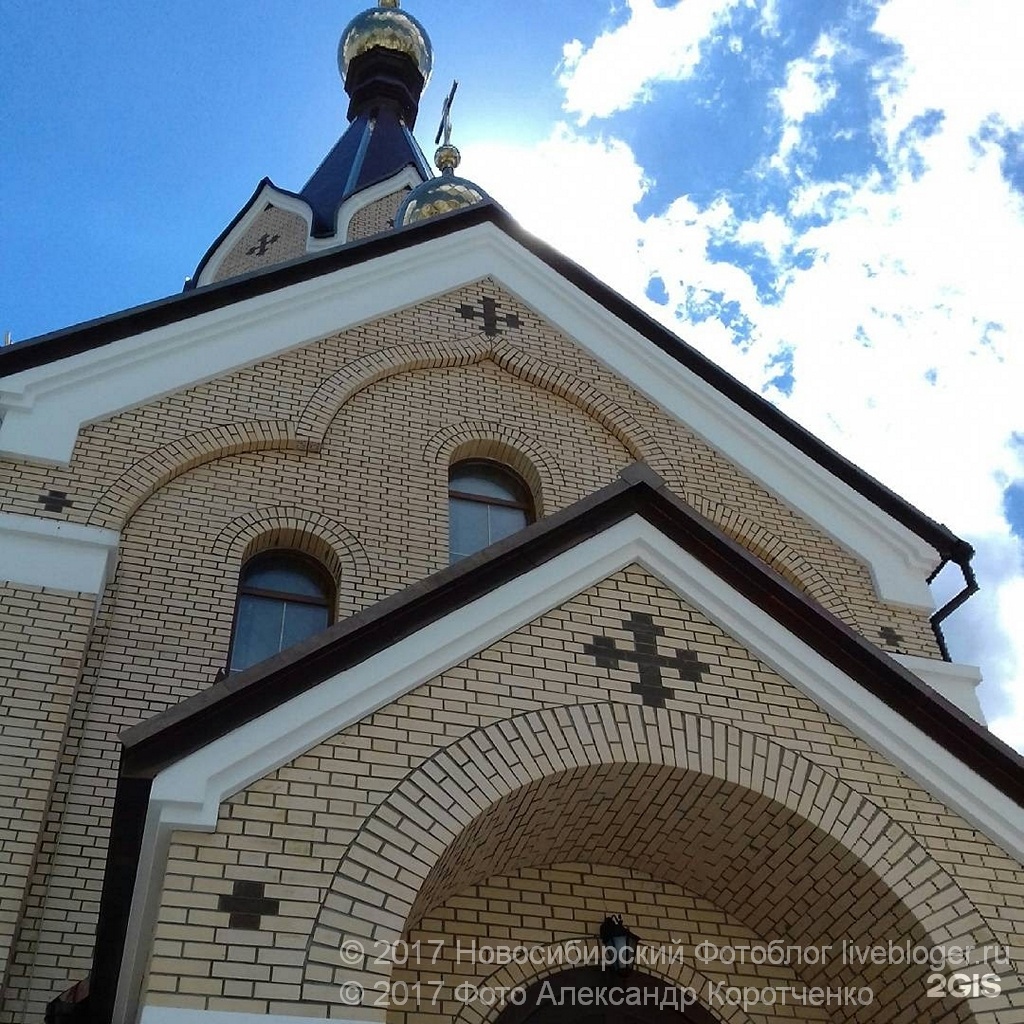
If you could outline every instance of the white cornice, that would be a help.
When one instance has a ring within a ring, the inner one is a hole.
[[[575,287],[496,226],[485,223],[182,321],[7,377],[0,387],[0,455],[67,464],[79,429],[84,425],[307,344],[325,336],[437,296],[489,275],[625,380],[695,432],[751,476],[868,565],[882,599],[930,611],[935,606],[925,579],[938,560],[932,547]]]
[[[259,192],[250,202],[249,208],[223,239],[205,265],[196,282],[196,287],[207,285],[214,281],[222,263],[269,204],[300,216],[306,222],[306,238],[310,236],[312,221],[312,210],[305,201],[288,193],[283,192],[268,182],[264,184]]]
[[[11,513],[0,513],[0,581],[29,586],[44,587],[79,593],[101,594],[113,570],[119,541],[119,534],[106,529]]]
[[[918,782],[1018,858],[1024,860],[1024,815],[1012,800],[790,632],[641,517],[633,516],[403,639],[387,649],[216,740],[161,772],[154,780],[121,975],[118,1020],[131,1020],[160,896],[166,846],[173,829],[213,831],[221,802],[313,747],[631,564],[641,565]]]
[[[981,670],[976,666],[957,664],[903,654],[892,654],[893,658],[980,724],[987,725],[976,691],[982,680]]]

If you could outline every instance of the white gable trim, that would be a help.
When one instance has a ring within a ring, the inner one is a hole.
[[[330,238],[320,239],[311,237],[308,248],[311,252],[333,247],[346,242],[351,221],[355,214],[367,206],[405,187],[412,189],[423,183],[424,179],[417,169],[409,166],[390,178],[357,192],[342,204],[337,213],[335,235]]]
[[[867,565],[882,599],[930,611],[935,605],[925,580],[939,559],[932,547],[601,306],[492,224],[483,224],[195,317],[9,376],[0,387],[0,455],[58,463],[69,462],[78,430],[85,425],[439,295],[490,275],[614,372],[696,433]]]
[[[101,594],[114,568],[120,535],[107,529],[12,513],[0,513],[0,582],[57,589],[65,591],[93,594]]]
[[[1024,859],[1024,819],[1019,806],[916,727],[863,688],[639,516],[632,516],[400,641],[179,761],[159,774],[152,786],[141,861],[125,946],[116,1020],[132,1020],[159,902],[167,846],[172,829],[213,831],[220,805],[225,799],[330,737],[627,566],[639,563],[924,786],[1020,859]]]
[[[987,725],[976,691],[982,680],[981,670],[976,666],[957,664],[903,654],[892,654],[893,658],[980,724]]]
[[[310,236],[312,221],[312,211],[306,202],[292,195],[283,192],[267,182],[252,202],[249,209],[231,229],[205,265],[196,282],[197,286],[207,285],[213,282],[223,262],[266,208],[268,204],[299,215],[306,223],[307,240]]]

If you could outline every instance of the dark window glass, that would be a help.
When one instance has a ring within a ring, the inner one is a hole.
[[[453,466],[449,476],[450,560],[454,562],[522,529],[534,518],[532,499],[528,487],[516,474],[499,464],[483,461],[467,461]]]
[[[297,552],[269,552],[251,559],[244,568],[240,580],[229,666],[230,671],[241,671],[321,631],[330,624],[333,601],[333,582],[320,564]]]

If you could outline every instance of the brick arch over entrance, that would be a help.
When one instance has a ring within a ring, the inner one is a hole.
[[[755,934],[805,947],[839,944],[841,940],[910,942],[913,946],[996,943],[986,922],[953,880],[902,827],[867,798],[805,758],[769,738],[702,717],[632,705],[598,703],[528,713],[475,731],[435,755],[407,776],[364,824],[340,863],[311,936],[305,973],[309,997],[354,973],[338,966],[338,948],[352,935],[393,942],[432,909],[464,887],[501,870],[591,859],[599,849],[602,863],[630,867],[675,881],[745,923]],[[935,1001],[926,998],[927,965],[912,973],[902,965],[882,964],[851,968],[838,958],[800,971],[806,984],[858,984],[913,993],[876,1010],[872,1021],[895,1021],[919,992],[921,1017],[937,1021]],[[389,968],[368,963],[362,968],[368,987]]]
[[[89,524],[120,530],[147,499],[172,480],[193,469],[222,457],[258,451],[288,450],[306,452],[315,449],[309,442],[298,438],[294,425],[286,421],[248,421],[219,426],[192,433],[160,448],[141,459],[126,470],[99,499],[88,520]]]
[[[566,400],[596,421],[623,445],[633,459],[647,462],[660,473],[672,467],[658,444],[636,418],[608,397],[570,373],[522,351],[509,342],[472,337],[449,341],[412,343],[383,349],[350,362],[320,384],[302,412],[298,425],[298,435],[310,438],[317,445],[322,444],[332,422],[342,407],[355,395],[367,387],[395,375],[411,371],[470,365],[489,360],[510,375]]]

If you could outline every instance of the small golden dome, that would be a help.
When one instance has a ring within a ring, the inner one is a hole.
[[[433,62],[433,54],[431,42],[423,26],[414,18],[399,8],[399,0],[379,0],[379,6],[362,12],[351,21],[342,34],[338,54],[339,66],[343,79],[347,79],[349,68],[355,58],[377,47],[406,54],[413,60],[425,82],[430,78]]]
[[[480,187],[465,179],[455,176],[449,168],[437,178],[429,179],[411,191],[400,207],[395,218],[395,227],[402,227],[440,215],[475,205],[491,198]]]

